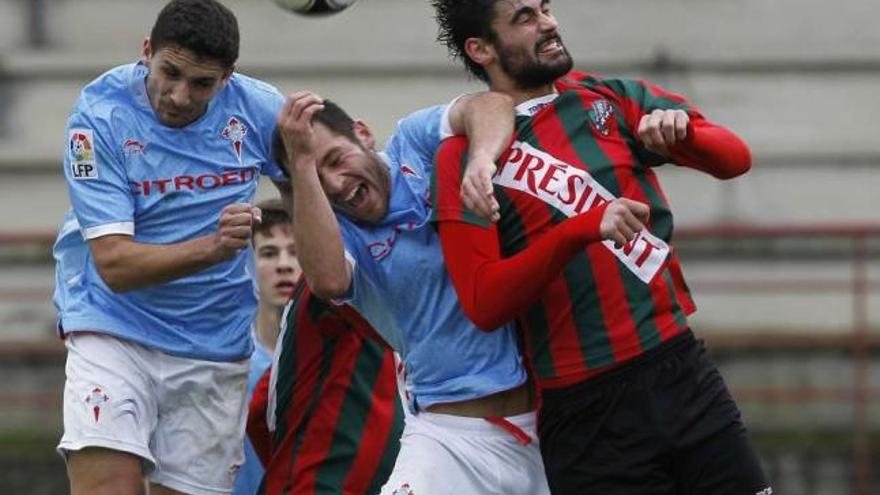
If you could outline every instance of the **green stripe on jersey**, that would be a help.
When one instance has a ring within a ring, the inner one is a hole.
[[[360,444],[372,404],[373,391],[377,381],[380,377],[385,352],[379,346],[365,340],[356,358],[354,368],[350,375],[350,380],[341,407],[331,444],[324,461],[316,475],[316,489],[320,487],[333,487],[341,489],[356,457]],[[344,414],[348,411],[367,411],[367,414]]]

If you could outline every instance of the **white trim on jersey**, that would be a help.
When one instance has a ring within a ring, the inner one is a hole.
[[[121,234],[124,235],[134,236],[134,222],[115,222],[117,223],[112,223],[95,226],[82,229],[82,233],[85,240],[90,240],[109,235]]]

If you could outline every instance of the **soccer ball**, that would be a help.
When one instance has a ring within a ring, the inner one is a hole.
[[[352,5],[357,0],[273,0],[276,4],[285,9],[300,14],[310,16],[330,15],[340,12]]]

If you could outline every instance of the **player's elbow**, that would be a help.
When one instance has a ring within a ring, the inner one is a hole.
[[[121,269],[118,263],[111,261],[106,261],[100,262],[96,260],[95,264],[99,275],[105,284],[113,293],[123,293],[132,290],[136,288],[131,282],[126,274],[126,270]]]
[[[306,280],[308,285],[313,294],[322,299],[327,300],[341,299],[348,294],[351,282],[347,277],[330,277],[326,276],[320,277],[308,277],[307,275]]]
[[[480,330],[487,333],[495,331],[505,323],[504,321],[500,321],[493,315],[476,310],[476,305],[462,305],[462,309],[468,319]]]
[[[722,160],[724,165],[715,169],[713,175],[717,178],[723,180],[731,179],[745,174],[751,169],[752,163],[752,157],[748,146],[741,140],[737,138],[734,142],[735,144],[729,147]]]

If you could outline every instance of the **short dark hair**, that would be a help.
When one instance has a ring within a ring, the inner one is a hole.
[[[435,16],[439,29],[437,40],[446,45],[451,57],[463,60],[467,71],[484,82],[489,82],[487,73],[483,67],[469,58],[465,51],[465,43],[468,38],[476,37],[491,42],[496,41],[497,37],[491,26],[496,14],[495,5],[498,0],[431,0],[432,5],[435,9]]]
[[[260,202],[255,205],[262,211],[262,222],[253,225],[252,230],[253,235],[259,234],[267,236],[271,234],[271,230],[275,227],[281,225],[288,225],[292,222],[291,217],[281,200],[276,198]]]
[[[343,136],[355,143],[361,144],[354,131],[354,121],[347,112],[334,102],[325,98],[323,102],[324,108],[316,112],[312,118],[312,123],[320,123],[326,127],[335,134]],[[276,126],[273,136],[272,150],[275,161],[280,165],[285,165],[287,156],[283,141]],[[287,174],[286,167],[282,166],[282,170]]]
[[[150,44],[154,53],[167,46],[173,46],[189,50],[198,57],[217,61],[227,68],[233,67],[239,56],[239,30],[236,18],[230,10],[215,0],[172,0],[160,12],[150,34]]]

